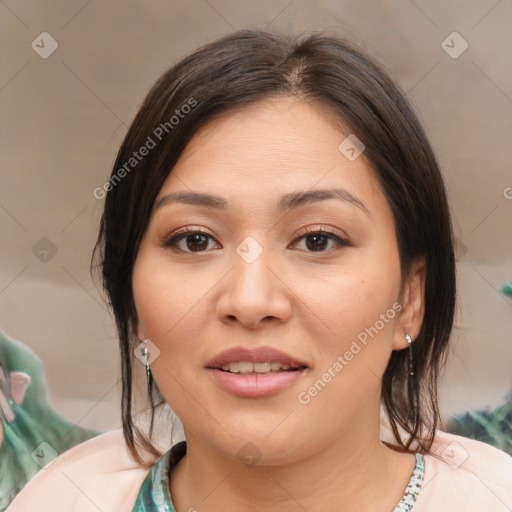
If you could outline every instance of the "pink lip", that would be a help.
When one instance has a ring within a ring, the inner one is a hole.
[[[246,375],[232,373],[213,368],[206,369],[213,377],[218,385],[230,393],[243,397],[262,397],[274,394],[290,386],[298,380],[308,370],[304,368],[293,371],[282,371],[278,373],[266,374],[244,374]]]
[[[268,346],[252,347],[245,347],[241,346],[226,350],[217,355],[205,367],[220,387],[233,394],[244,397],[260,397],[274,394],[290,386],[298,380],[304,373],[308,369],[306,363],[278,350]],[[234,362],[242,361],[257,362],[277,362],[299,369],[291,371],[283,371],[267,374],[237,374],[223,371],[222,366]]]
[[[250,347],[239,346],[223,351],[206,364],[206,368],[217,369],[222,368],[223,365],[235,362],[245,361],[254,362],[277,362],[296,368],[307,365],[306,363],[294,358],[283,352],[268,346]]]

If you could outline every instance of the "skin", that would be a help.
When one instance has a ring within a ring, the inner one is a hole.
[[[401,497],[415,465],[414,455],[392,450],[379,440],[381,379],[392,351],[407,348],[405,332],[415,339],[420,330],[424,312],[425,265],[416,261],[402,288],[398,248],[392,212],[364,153],[352,163],[337,148],[350,131],[342,133],[327,110],[287,96],[264,100],[208,124],[196,133],[163,185],[155,203],[170,192],[200,192],[221,195],[228,203],[226,210],[172,202],[154,211],[140,246],[132,276],[140,339],[149,338],[161,351],[151,366],[154,378],[168,403],[183,422],[187,441],[187,455],[172,472],[170,490],[178,512],[194,509],[214,511],[234,510],[327,511],[392,510]],[[207,362],[223,350],[239,345],[271,345],[307,363],[309,368],[295,384],[269,397],[238,398],[219,387],[204,368]],[[317,381],[366,327],[370,327],[398,301],[403,308],[306,406],[296,396]],[[279,197],[291,191],[342,187],[362,202],[369,214],[349,202],[333,199],[303,205],[285,214],[277,214],[273,207]],[[203,229],[212,237],[205,240],[182,239],[174,249],[165,246],[165,240],[182,227]],[[256,239],[264,251],[253,263],[247,263],[235,250],[248,235]],[[304,227],[315,233],[323,228],[351,243],[343,246],[328,238],[321,239],[321,249],[315,252],[311,236],[304,238]],[[262,456],[253,467],[244,465],[236,454],[247,442],[255,445]]]

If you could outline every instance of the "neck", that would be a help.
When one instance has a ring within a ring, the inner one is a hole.
[[[187,454],[171,474],[171,495],[177,510],[200,510],[205,508],[212,512],[231,510],[261,510],[267,507],[272,510],[277,509],[283,512],[295,512],[299,510],[342,510],[346,512],[365,510],[392,510],[400,499],[412,473],[415,462],[413,455],[392,450],[380,442],[378,425],[363,437],[355,432],[347,432],[314,454],[286,464],[272,465],[257,464],[249,467],[211,447],[186,430]]]

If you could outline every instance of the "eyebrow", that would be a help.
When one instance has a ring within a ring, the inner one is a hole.
[[[358,208],[368,215],[371,215],[365,205],[356,197],[343,189],[336,188],[334,189],[319,189],[303,191],[298,191],[286,194],[280,197],[275,206],[276,210],[280,212],[287,212],[299,207],[310,204],[331,199],[335,199],[344,201]],[[166,205],[174,203],[179,203],[202,206],[223,210],[228,209],[228,202],[222,197],[210,194],[191,192],[178,192],[165,195],[158,202],[156,206],[157,210]]]

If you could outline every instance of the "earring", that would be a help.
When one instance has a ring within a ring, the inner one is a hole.
[[[412,349],[412,340],[410,335],[405,333],[405,337],[409,345],[408,350],[408,371],[409,375],[414,376],[414,365]]]
[[[146,373],[148,381],[149,382],[151,376],[149,359],[150,355],[148,349],[147,343],[148,339],[144,339],[142,343],[144,344],[143,348],[141,348],[141,354],[145,359]]]

